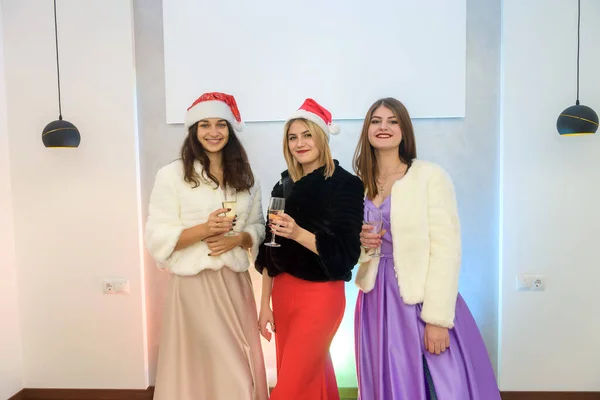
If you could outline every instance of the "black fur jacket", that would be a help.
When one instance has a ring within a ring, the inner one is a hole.
[[[282,173],[282,179],[272,190],[271,197],[286,197],[285,212],[293,218],[297,225],[315,234],[318,255],[293,240],[280,237],[275,238],[282,247],[268,247],[261,244],[255,267],[261,274],[265,268],[270,276],[275,276],[283,272],[304,280],[321,282],[338,280],[351,281],[352,271],[360,255],[360,234],[363,221],[364,187],[361,180],[344,169],[335,161],[335,172],[328,180],[324,176],[324,167],[318,169],[292,184],[287,171]],[[267,221],[265,241],[271,241],[271,232]],[[287,179],[286,188],[287,196],[284,196],[284,183]]]

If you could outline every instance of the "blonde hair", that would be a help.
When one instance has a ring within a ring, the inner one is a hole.
[[[291,125],[294,121],[300,121],[305,125],[312,137],[320,153],[319,162],[321,166],[325,166],[324,175],[326,179],[333,175],[335,167],[326,135],[320,127],[313,122],[303,118],[298,118],[287,121],[284,128],[283,152],[288,168],[289,175],[294,183],[303,177],[303,169],[301,164],[296,161],[289,148],[288,139],[288,132]]]

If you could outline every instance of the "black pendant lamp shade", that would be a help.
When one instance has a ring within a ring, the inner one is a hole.
[[[47,124],[42,133],[42,140],[45,147],[52,148],[76,148],[79,146],[81,138],[78,129],[70,122],[63,120],[62,115],[60,77],[58,46],[57,19],[56,14],[56,0],[54,0],[54,15],[55,35],[56,53],[57,73],[58,93],[59,115],[58,119]]]
[[[599,122],[599,118],[597,114],[592,108],[580,104],[579,97],[579,60],[580,38],[581,4],[581,0],[578,0],[578,36],[577,59],[577,95],[576,104],[565,109],[559,116],[557,120],[557,129],[560,135],[569,136],[586,135],[593,134],[598,130]]]
[[[77,148],[80,143],[80,134],[77,128],[71,123],[59,117],[59,119],[51,122],[44,128],[42,135],[42,140],[45,147],[62,147]]]
[[[573,136],[578,135],[594,134],[597,130],[599,125],[599,118],[595,111],[589,107],[584,105],[576,104],[564,110],[559,116],[557,122],[557,126],[558,132],[562,135],[569,135]]]

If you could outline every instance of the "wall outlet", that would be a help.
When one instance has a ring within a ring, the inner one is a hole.
[[[129,294],[129,281],[123,278],[108,278],[103,280],[103,294]]]
[[[516,281],[516,289],[519,291],[544,291],[546,286],[545,279],[545,275],[540,275],[518,274]]]

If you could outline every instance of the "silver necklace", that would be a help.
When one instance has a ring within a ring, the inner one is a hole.
[[[395,173],[402,164],[401,161],[395,168],[386,174],[384,174],[380,173],[380,176],[378,180],[377,178],[378,189],[380,193],[383,193],[385,187],[387,183],[387,178],[391,175]],[[381,181],[382,177],[384,180],[383,184]]]

